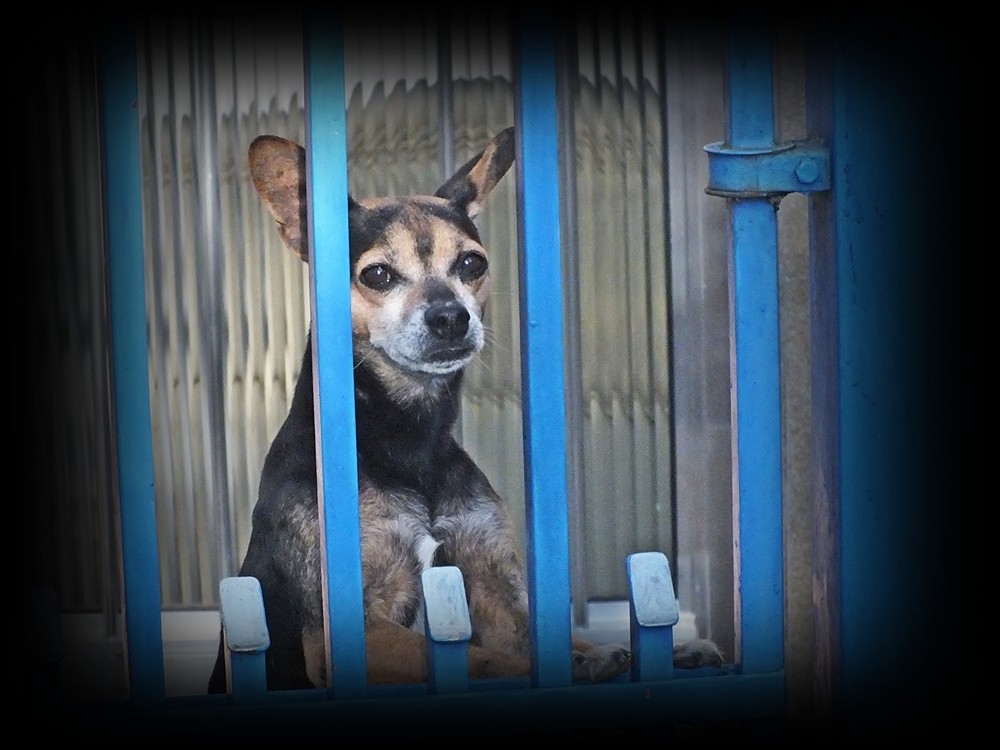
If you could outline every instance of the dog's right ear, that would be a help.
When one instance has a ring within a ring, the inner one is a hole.
[[[435,192],[436,197],[445,198],[458,207],[466,211],[470,219],[474,219],[482,208],[487,197],[513,163],[515,158],[515,135],[513,127],[509,127],[496,135],[484,149],[464,165]]]
[[[258,136],[251,144],[248,156],[250,172],[254,186],[261,197],[267,209],[277,223],[280,234],[286,246],[304,261],[308,261],[308,235],[307,231],[305,150],[294,142],[272,135]]]

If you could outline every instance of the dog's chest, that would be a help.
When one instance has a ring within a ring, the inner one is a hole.
[[[410,541],[410,547],[414,553],[421,572],[430,568],[433,566],[435,553],[440,544],[438,540],[433,537],[429,529],[419,529]]]
[[[403,490],[389,490],[363,485],[360,494],[362,572],[366,611],[380,615],[405,626],[419,630],[423,627],[421,574],[435,564],[435,557],[441,543],[434,533],[429,505],[416,493]]]
[[[363,563],[372,571],[389,570],[397,566],[404,566],[418,574],[434,564],[434,557],[440,542],[433,533],[432,516],[429,503],[417,493],[406,490],[389,490],[372,486],[362,486],[359,498]]]

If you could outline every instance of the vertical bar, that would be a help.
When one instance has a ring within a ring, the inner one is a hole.
[[[472,636],[472,629],[463,577],[459,569],[453,566],[439,566],[423,571],[421,580],[424,603],[424,629],[427,639],[428,691],[432,694],[461,693],[468,692],[469,686],[468,671],[468,643]]]
[[[533,684],[540,687],[571,685],[568,516],[566,482],[566,452],[559,207],[555,33],[546,23],[528,23],[517,28],[515,56],[515,107],[518,139],[517,182],[521,308],[521,336],[529,598],[532,610]]]
[[[114,403],[119,501],[121,522],[126,654],[131,701],[141,705],[165,699],[161,614],[161,599],[154,486],[147,350],[147,319],[145,297],[137,69],[134,28],[126,20],[114,19],[101,30],[100,81],[107,251],[108,255]]]
[[[266,621],[262,591],[258,579],[250,576],[225,577],[219,584],[220,609],[228,664],[231,675],[231,692],[235,703],[258,702],[267,698],[265,654],[270,645],[269,633]]]
[[[216,67],[206,62],[198,66],[198,107],[201,111],[196,154],[196,172],[199,181],[197,238],[203,259],[198,263],[197,304],[201,320],[225,320],[223,213],[221,192],[226,181],[219,166],[218,130],[220,121],[215,85]],[[201,367],[204,426],[211,438],[205,446],[205,469],[214,507],[220,564],[225,574],[232,574],[231,560],[238,546],[235,540],[236,525],[233,502],[229,495],[229,455],[226,425],[226,381],[225,360],[216,354],[224,350],[222,326],[211,325],[201,328],[197,354]],[[206,61],[215,60],[214,38],[215,30],[209,23],[195,30],[197,57]]]
[[[668,560],[660,551],[629,554],[626,563],[630,594],[630,627],[632,658],[632,681],[663,680],[673,679],[673,627],[679,620],[679,612]]]
[[[979,691],[963,691],[979,661],[927,656],[928,644],[935,640],[928,630],[946,608],[965,613],[978,596],[964,588],[971,579],[964,555],[973,549],[971,505],[961,502],[960,478],[969,464],[957,436],[966,431],[950,421],[970,411],[954,401],[962,386],[943,374],[968,357],[961,335],[969,321],[954,290],[969,294],[970,265],[953,261],[946,248],[966,246],[967,201],[955,199],[956,187],[974,179],[961,170],[975,161],[958,159],[946,145],[959,141],[960,118],[949,133],[950,120],[935,113],[953,111],[968,95],[939,56],[924,60],[908,34],[847,34],[841,29],[821,37],[819,51],[828,56],[827,87],[814,133],[829,140],[832,160],[832,196],[817,200],[809,223],[824,233],[825,266],[813,269],[811,295],[827,305],[814,311],[814,337],[828,367],[826,373],[814,368],[814,387],[823,387],[824,409],[817,412],[816,447],[831,482],[819,491],[836,491],[832,501],[820,493],[816,502],[825,504],[828,529],[840,545],[824,563],[837,588],[828,602],[835,647],[828,682],[832,712],[851,731],[934,725],[956,714]],[[961,451],[961,465],[950,464]]]
[[[312,344],[320,517],[326,558],[323,587],[327,603],[329,652],[328,685],[335,697],[362,697],[366,690],[366,667],[361,574],[350,295],[349,237],[346,214],[348,201],[343,27],[319,12],[306,18],[306,106],[307,192],[310,241]],[[331,207],[323,211],[312,211],[313,206]]]
[[[266,664],[264,652],[246,652],[230,651],[228,655],[230,662],[232,693],[233,702],[237,704],[259,703],[267,700]]]
[[[838,356],[838,316],[837,249],[833,228],[834,193],[838,181],[831,169],[831,190],[811,196],[809,204],[811,401],[812,407],[813,620],[816,648],[812,662],[817,727],[826,733],[831,730],[834,715],[839,711],[841,636],[839,616],[840,598],[840,526],[839,522],[840,490],[840,440]],[[808,136],[823,140],[831,151],[831,167],[840,150],[834,145],[830,45],[814,37],[810,42],[806,73]]]
[[[745,673],[769,672],[783,668],[783,590],[780,379],[776,208],[767,198],[735,199],[730,206],[733,230],[732,307],[736,458],[738,545],[736,553],[739,573],[740,662]],[[773,99],[770,40],[761,30],[739,28],[730,38],[729,65],[729,104],[727,141],[732,148],[774,146]]]
[[[442,179],[446,179],[456,171],[454,147],[455,141],[454,110],[454,88],[452,70],[452,47],[451,43],[452,23],[450,15],[443,13],[439,13],[436,26],[437,40],[437,56],[440,99],[439,121],[440,125],[439,141],[442,157]]]
[[[581,321],[579,283],[574,282],[567,285],[565,312],[567,414],[566,425],[567,435],[568,511],[571,524],[570,533],[571,600],[573,625],[585,627],[589,624],[589,592],[585,548],[585,504],[583,404]],[[562,153],[576,154],[574,111],[579,76],[575,39],[575,25],[560,26],[558,41],[566,52],[559,57],[559,110],[562,126],[560,130]],[[573,160],[566,158],[560,166],[560,179],[563,187],[562,202],[565,253],[563,257],[565,278],[580,279],[576,176],[576,166]]]

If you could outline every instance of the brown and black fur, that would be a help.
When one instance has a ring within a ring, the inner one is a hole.
[[[464,576],[473,631],[468,664],[471,677],[511,677],[529,674],[528,605],[523,568],[506,510],[490,483],[453,436],[463,370],[483,345],[482,315],[489,293],[488,255],[473,221],[486,198],[514,162],[514,132],[507,128],[430,196],[348,200],[361,551],[368,676],[370,684],[425,682],[426,660],[422,633],[420,575],[426,565],[455,565]],[[273,442],[263,468],[250,543],[240,574],[260,580],[271,643],[265,657],[269,689],[326,686],[326,675],[315,455],[311,350],[308,344],[288,416]],[[249,148],[252,179],[289,249],[308,261],[304,149],[273,136],[261,136]],[[574,640],[574,677],[598,680],[611,679],[629,668],[629,652],[621,646],[594,647]],[[228,683],[222,643],[209,690],[224,693]]]

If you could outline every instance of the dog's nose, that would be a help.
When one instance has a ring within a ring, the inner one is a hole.
[[[425,321],[428,328],[435,336],[443,340],[455,340],[463,338],[468,330],[470,316],[468,310],[457,301],[453,301],[441,302],[430,305],[424,313]]]

